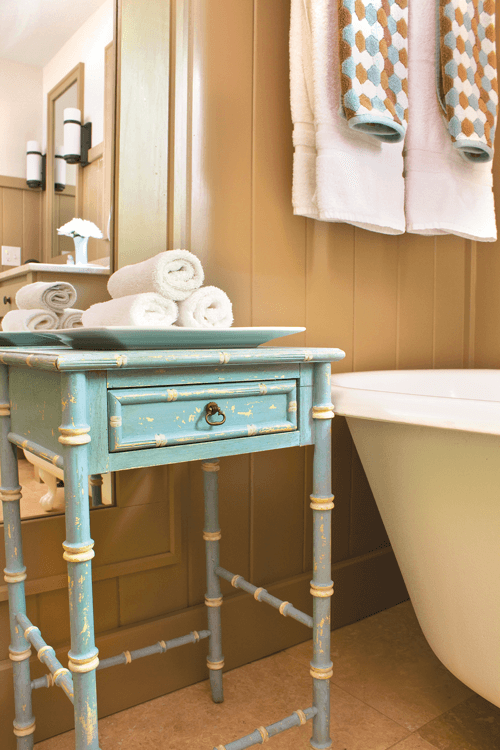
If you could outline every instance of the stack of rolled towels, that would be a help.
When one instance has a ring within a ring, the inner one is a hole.
[[[45,331],[81,327],[83,311],[72,307],[77,298],[76,290],[71,284],[64,282],[35,282],[24,286],[16,292],[15,302],[19,309],[8,311],[2,320],[2,330],[7,331]]]
[[[110,301],[94,304],[82,314],[83,327],[118,326],[130,326],[150,328],[165,328],[173,325],[191,328],[229,328],[233,321],[232,304],[225,292],[214,286],[203,286],[204,273],[200,260],[184,248],[162,252],[145,261],[123,267],[110,276],[108,283],[108,291],[112,298]]]

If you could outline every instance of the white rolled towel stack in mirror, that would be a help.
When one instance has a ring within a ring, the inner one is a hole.
[[[35,309],[44,309],[61,314],[66,308],[71,308],[77,300],[77,294],[75,288],[70,284],[66,282],[41,282],[41,281],[25,285],[17,291],[15,299],[16,305],[20,310]]]
[[[8,311],[2,321],[2,329],[6,331],[43,331],[80,326],[81,311],[71,307],[76,302],[77,296],[75,288],[67,282],[35,282],[24,286],[16,293],[15,303],[19,309]]]

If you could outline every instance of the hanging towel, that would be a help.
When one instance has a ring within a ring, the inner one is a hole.
[[[110,276],[107,287],[111,297],[116,298],[150,292],[154,292],[174,301],[186,299],[191,293],[202,285],[204,278],[203,268],[198,258],[187,250],[178,249],[162,252],[142,262],[123,267]]]
[[[452,144],[436,93],[436,29],[429,19],[435,18],[435,0],[418,0],[409,4],[409,100],[413,102],[405,143],[405,154],[406,216],[408,232],[427,235],[452,234],[475,240],[492,241],[496,239],[496,230],[492,182],[491,163],[475,163],[464,159]]]
[[[368,3],[357,0],[339,0],[339,35],[342,103],[344,112],[350,127],[385,141],[398,142],[404,139],[408,118],[408,0],[372,0]]]
[[[168,327],[174,323],[178,315],[178,309],[175,302],[155,293],[151,292],[121,297],[104,302],[95,304],[82,313],[82,323],[84,327],[119,326],[130,326],[152,328],[161,328]]]
[[[15,299],[18,309],[38,309],[42,308],[50,311],[61,312],[66,308],[70,307],[76,302],[77,296],[75,288],[71,284],[64,282],[43,282],[39,281],[26,285],[17,291]]]
[[[495,29],[495,0],[439,0],[439,38],[438,91],[453,144],[465,159],[472,161],[491,161],[493,157],[493,146],[498,110],[498,95]]]
[[[338,32],[338,0],[292,0],[293,14],[301,18],[301,63],[306,82],[308,68],[312,70],[312,109],[315,128],[316,178],[314,201],[319,219],[336,222],[347,222],[366,229],[389,234],[399,234],[405,232],[402,143],[386,143],[351,128],[340,110],[341,95]],[[305,173],[304,160],[294,159],[294,184],[307,183],[310,192],[310,178]],[[294,86],[292,101],[304,96],[306,85],[294,87],[299,75],[292,74],[291,82]],[[294,199],[294,213],[301,213],[299,204]],[[295,117],[300,109],[294,104]],[[302,111],[307,114],[305,103]]]
[[[312,58],[310,54],[304,54],[304,45],[310,37],[310,30],[303,28],[306,20],[303,4],[304,0],[292,0],[291,5],[290,36],[289,44],[290,56],[290,91],[293,128],[293,144],[294,148],[293,165],[292,202],[295,214],[317,219],[319,215],[315,197],[316,189],[316,138],[315,134],[312,68]]]
[[[83,311],[75,308],[69,308],[58,314],[58,327],[61,329],[67,329],[81,327],[82,325],[82,317]]]
[[[179,302],[179,313],[177,325],[192,328],[226,328],[231,326],[233,321],[232,304],[226,293],[214,286],[206,286],[197,290],[184,301]]]
[[[56,313],[45,309],[21,309],[8,311],[2,319],[2,330],[7,331],[44,331],[57,329],[59,321]]]

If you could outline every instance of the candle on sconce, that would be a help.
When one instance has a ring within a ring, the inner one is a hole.
[[[66,162],[64,158],[64,148],[59,146],[55,148],[55,181],[54,187],[56,192],[60,192],[64,191],[66,184]]]
[[[63,112],[64,122],[64,151],[63,153],[65,161],[70,164],[75,164],[79,162],[81,157],[81,113],[79,109],[75,108],[65,108]]]
[[[26,167],[26,179],[29,188],[38,188],[42,186],[42,155],[39,142],[35,141],[28,141],[27,144]]]

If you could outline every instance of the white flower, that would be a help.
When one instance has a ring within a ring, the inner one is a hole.
[[[75,218],[65,224],[60,228],[57,229],[58,234],[73,237],[91,237],[100,239],[104,236],[96,225],[90,221],[77,218]]]

